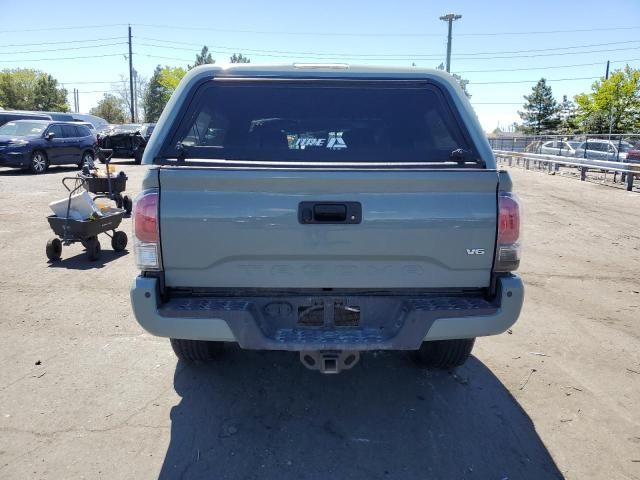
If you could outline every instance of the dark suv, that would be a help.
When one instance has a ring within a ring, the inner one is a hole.
[[[96,145],[96,139],[86,126],[67,122],[59,122],[48,120],[17,120],[11,121],[0,127],[0,166],[23,168],[37,174],[44,173],[50,165],[76,164],[80,167],[87,161],[94,160]]]

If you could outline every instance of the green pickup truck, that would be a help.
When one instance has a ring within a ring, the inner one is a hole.
[[[426,367],[453,368],[468,359],[476,337],[503,333],[517,320],[523,301],[523,283],[514,273],[520,262],[520,208],[508,174],[497,169],[495,159],[467,98],[450,75],[434,70],[296,64],[291,66],[201,66],[190,71],[171,98],[144,153],[143,163],[150,165],[134,207],[134,251],[139,272],[130,295],[137,322],[151,334],[170,338],[175,353],[184,362],[213,360],[224,351],[225,342],[233,342],[245,349],[296,351],[305,367],[334,374],[354,366],[363,350],[409,350]]]

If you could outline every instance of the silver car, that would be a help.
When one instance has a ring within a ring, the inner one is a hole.
[[[553,141],[548,141],[542,144],[540,148],[540,153],[549,155],[553,155],[574,157],[575,155],[576,148],[578,148],[581,142],[577,141],[573,141],[551,140]]]
[[[632,144],[625,141],[620,142],[601,139],[590,139],[590,140],[582,142],[575,151],[575,157],[601,160],[616,161],[626,161],[628,151],[633,148]]]

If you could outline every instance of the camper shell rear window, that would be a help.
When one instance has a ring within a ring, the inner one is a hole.
[[[320,164],[342,165],[379,163],[388,164],[453,164],[478,166],[478,156],[462,125],[458,115],[440,88],[428,81],[292,80],[258,79],[212,79],[201,84],[180,114],[161,150],[158,163],[184,163],[213,161],[217,163],[280,163],[301,165]]]

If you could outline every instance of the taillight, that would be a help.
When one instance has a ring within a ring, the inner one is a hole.
[[[514,194],[510,192],[500,192],[498,198],[498,225],[497,244],[494,271],[501,272],[508,272],[516,270],[519,267],[521,250],[520,239],[521,226],[520,223],[520,203],[518,197]]]
[[[132,215],[133,221],[134,252],[137,266],[141,270],[161,270],[160,246],[159,231],[158,212],[159,194],[157,189],[152,189],[141,192],[136,198],[134,202]]]

